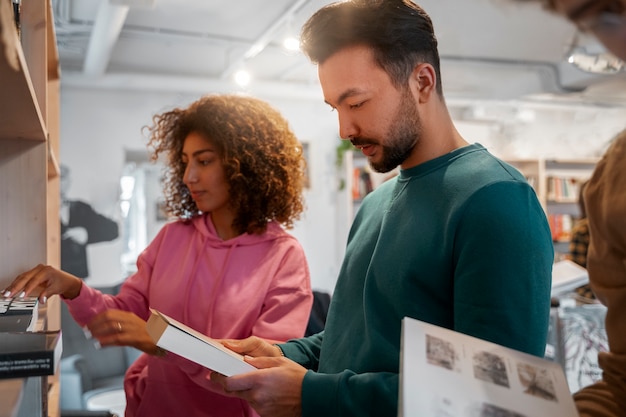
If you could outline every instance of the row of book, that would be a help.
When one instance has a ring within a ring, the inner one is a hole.
[[[352,193],[352,199],[355,201],[359,201],[372,191],[373,191],[374,187],[371,174],[370,173],[369,168],[363,167],[355,167],[353,170]]]
[[[39,302],[37,297],[15,297],[13,298],[0,298],[0,352],[0,379],[53,375],[58,367],[62,352],[61,331],[38,331],[39,315]]]
[[[552,177],[548,177],[547,182],[547,197],[548,201],[563,202],[577,202],[579,197],[580,189],[582,184],[581,180],[574,178]]]
[[[574,220],[572,216],[568,214],[548,214],[548,220],[552,236],[552,240],[556,242],[566,242],[571,240],[572,228],[573,228]]]

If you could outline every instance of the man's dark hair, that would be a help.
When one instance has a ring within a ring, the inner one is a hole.
[[[426,12],[419,6],[409,0],[353,0],[329,4],[317,11],[303,26],[301,34],[301,48],[313,63],[322,63],[329,57],[343,48],[358,45],[364,45],[372,48],[376,61],[389,75],[394,85],[399,88],[406,85],[410,75],[417,64],[425,62],[434,66],[437,78],[437,92],[442,96],[439,56],[432,21]]]

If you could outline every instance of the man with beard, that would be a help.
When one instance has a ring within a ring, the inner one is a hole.
[[[407,0],[364,1],[356,0],[327,5],[314,14],[303,27],[301,43],[306,54],[317,66],[325,101],[338,114],[340,137],[349,140],[365,154],[373,168],[383,173],[400,165],[400,174],[365,197],[350,232],[346,253],[333,295],[324,332],[275,346],[257,338],[223,341],[228,347],[249,356],[246,360],[261,370],[228,378],[214,373],[211,379],[221,384],[227,392],[247,400],[261,416],[397,416],[401,323],[405,315],[538,356],[544,355],[548,327],[553,249],[548,222],[532,188],[518,171],[495,157],[478,143],[470,144],[456,131],[443,97],[436,40],[430,17],[418,6]]]

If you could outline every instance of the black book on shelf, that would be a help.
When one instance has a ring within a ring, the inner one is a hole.
[[[0,343],[0,379],[53,375],[55,372],[61,357],[62,350],[61,333],[60,329],[55,331],[27,332],[9,332],[1,335],[2,339]]]
[[[37,297],[14,297],[12,298],[0,298],[0,332],[15,332],[34,331],[38,318],[39,303]]]

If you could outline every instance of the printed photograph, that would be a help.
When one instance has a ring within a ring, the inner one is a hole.
[[[537,397],[557,402],[556,394],[553,381],[550,374],[544,369],[528,364],[522,363],[518,363],[517,368],[519,379],[521,384],[524,388],[524,393]]]
[[[497,385],[509,388],[510,386],[505,361],[501,356],[490,353],[489,352],[481,351],[473,355],[473,369],[475,378],[485,381],[493,383]]]
[[[491,404],[487,403],[477,403],[472,406],[469,413],[466,415],[469,417],[527,417],[526,415]]]
[[[446,369],[460,371],[458,368],[458,364],[459,360],[458,355],[453,344],[440,338],[429,335],[426,335],[426,348],[427,362],[432,365],[439,366]]]

